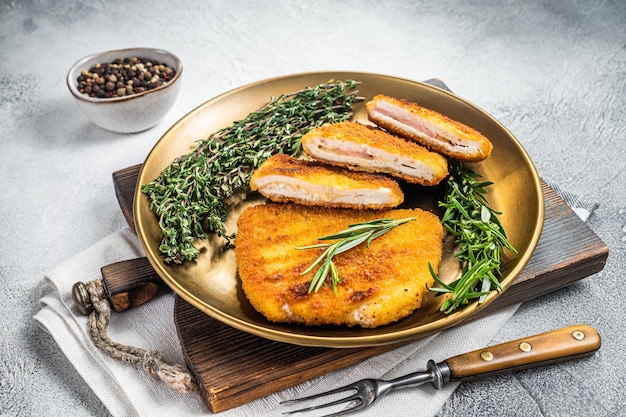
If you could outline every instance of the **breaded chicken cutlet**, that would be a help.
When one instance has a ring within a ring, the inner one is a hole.
[[[366,104],[369,120],[381,127],[397,135],[413,140],[430,149],[458,160],[467,161],[480,161],[490,157],[493,146],[491,142],[477,130],[470,127],[433,110],[422,107],[416,103],[380,94]]]
[[[360,209],[383,209],[396,207],[404,201],[404,195],[397,182],[385,176],[362,172],[352,171],[315,162],[299,159],[283,154],[277,154],[265,161],[253,174],[250,181],[250,186],[253,191],[257,191],[267,198],[275,202],[294,202],[299,204]]]
[[[374,211],[310,207],[294,204],[270,203],[248,207],[239,217],[235,249],[242,288],[253,307],[271,321],[312,325],[342,325],[372,328],[391,323],[405,317],[420,307],[424,296],[433,282],[428,266],[429,262],[437,272],[442,255],[442,227],[437,216],[421,209]],[[364,244],[336,255],[333,259],[342,280],[337,286],[337,295],[333,292],[332,285],[322,286],[318,292],[309,293],[308,289],[316,269],[302,275],[321,253],[321,249],[299,250],[295,248],[318,243],[319,237],[336,233],[352,224],[385,218],[402,219],[415,216],[416,220],[401,225],[372,241],[369,248]]]
[[[311,130],[302,137],[302,146],[304,151],[314,159],[333,165],[361,171],[383,173],[414,183],[429,186],[436,185],[448,175],[448,167],[446,159],[437,153],[429,151],[413,142],[395,136],[372,126],[367,126],[357,122],[345,121],[337,123],[327,124]]]

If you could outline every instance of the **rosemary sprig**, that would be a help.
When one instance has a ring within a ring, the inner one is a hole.
[[[492,182],[480,181],[481,175],[456,160],[449,164],[450,175],[447,181],[444,201],[439,201],[439,206],[445,209],[441,222],[455,238],[458,249],[454,256],[461,262],[461,277],[450,284],[443,283],[429,264],[430,271],[435,281],[441,287],[434,287],[429,289],[440,294],[448,293],[452,295],[442,303],[441,310],[448,315],[476,298],[481,304],[493,287],[501,291],[499,279],[502,249],[506,249],[516,252],[515,248],[508,242],[504,229],[497,216],[501,214],[490,207],[486,196],[487,188]]]
[[[317,239],[321,241],[338,240],[333,243],[322,243],[295,248],[301,250],[320,248],[326,248],[324,252],[305,270],[300,275],[304,275],[313,270],[318,264],[323,263],[316,272],[309,286],[308,293],[317,292],[326,281],[330,273],[330,280],[336,296],[338,294],[337,285],[342,279],[339,275],[336,267],[332,259],[336,255],[351,249],[363,243],[369,248],[371,241],[385,234],[394,228],[410,221],[415,220],[415,218],[406,218],[401,220],[389,219],[380,219],[362,223],[352,224],[346,229],[335,234],[324,236]]]
[[[194,245],[197,239],[207,238],[209,232],[216,233],[229,243],[235,237],[227,232],[224,224],[229,213],[223,201],[248,184],[253,171],[273,154],[286,153],[296,156],[301,152],[300,139],[306,132],[325,123],[339,122],[351,118],[353,103],[360,100],[355,89],[359,83],[351,80],[330,82],[274,98],[262,108],[244,118],[198,142],[194,151],[175,160],[154,181],[142,185],[141,191],[149,197],[150,207],[157,215],[162,233],[160,248],[166,263],[182,263],[196,258],[200,252]]]

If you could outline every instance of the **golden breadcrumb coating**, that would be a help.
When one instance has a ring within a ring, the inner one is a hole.
[[[270,321],[277,322],[300,323],[306,325],[344,325],[371,328],[391,323],[405,317],[418,309],[433,280],[428,268],[429,262],[437,272],[442,255],[442,227],[437,215],[418,209],[372,211],[311,207],[294,204],[269,203],[246,208],[239,218],[235,248],[242,287],[251,304]],[[317,243],[320,237],[338,232],[353,224],[385,218],[401,219],[413,216],[417,219],[401,225],[372,241],[370,247],[362,245],[337,255],[333,258],[342,280],[338,285],[338,296],[333,292],[332,285],[322,286],[318,292],[309,294],[308,289],[316,270],[300,275],[321,253],[322,249],[297,250],[296,248]]]
[[[396,207],[404,201],[404,195],[397,182],[383,175],[352,171],[311,161],[299,159],[283,154],[277,154],[264,162],[253,174],[250,181],[250,186],[253,191],[257,191],[274,202],[294,202],[298,204],[361,209],[383,209]]]
[[[379,126],[397,135],[413,140],[430,149],[456,159],[464,161],[480,161],[490,157],[493,147],[491,142],[477,130],[433,110],[422,107],[416,103],[380,94],[366,104],[368,113],[368,118]]]
[[[306,133],[302,139],[302,146],[305,152],[313,158],[326,163],[351,169],[371,172],[386,173],[413,183],[429,186],[436,185],[448,175],[448,167],[446,159],[437,153],[431,151],[413,142],[398,137],[372,126],[367,126],[357,122],[345,121],[337,123],[327,124]]]

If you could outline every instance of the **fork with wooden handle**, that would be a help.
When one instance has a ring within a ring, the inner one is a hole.
[[[364,409],[395,388],[420,385],[429,382],[437,389],[441,389],[446,383],[464,381],[487,377],[503,373],[556,363],[591,355],[600,348],[601,340],[598,331],[589,325],[580,324],[462,354],[437,363],[432,360],[428,361],[426,371],[413,373],[391,380],[365,379],[350,385],[315,395],[281,402],[285,404],[301,402],[331,395],[352,392],[352,395],[333,401],[285,412],[284,414],[290,414],[345,404],[349,404],[349,407],[324,417],[338,416]]]

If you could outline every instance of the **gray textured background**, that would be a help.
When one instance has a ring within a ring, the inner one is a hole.
[[[601,1],[340,1],[186,1],[172,2],[132,1],[4,1],[0,1],[0,384],[0,415],[106,416],[108,412],[82,381],[50,337],[32,323],[39,296],[50,290],[41,281],[45,271],[125,225],[113,193],[111,172],[141,161],[167,127],[192,108],[223,91],[251,82],[288,73],[321,70],[352,70],[383,73],[418,80],[440,77],[453,91],[494,115],[518,137],[533,159],[541,176],[600,203],[588,224],[610,247],[609,261],[602,272],[562,290],[525,304],[496,337],[499,342],[579,322],[595,325],[603,336],[603,347],[593,358],[461,385],[441,411],[439,416],[507,415],[512,416],[623,416],[626,403],[624,285],[626,233],[626,1]],[[156,46],[176,52],[185,63],[184,84],[176,107],[148,136],[117,135],[92,126],[77,111],[65,85],[65,73],[76,59],[94,52],[133,46]]]

